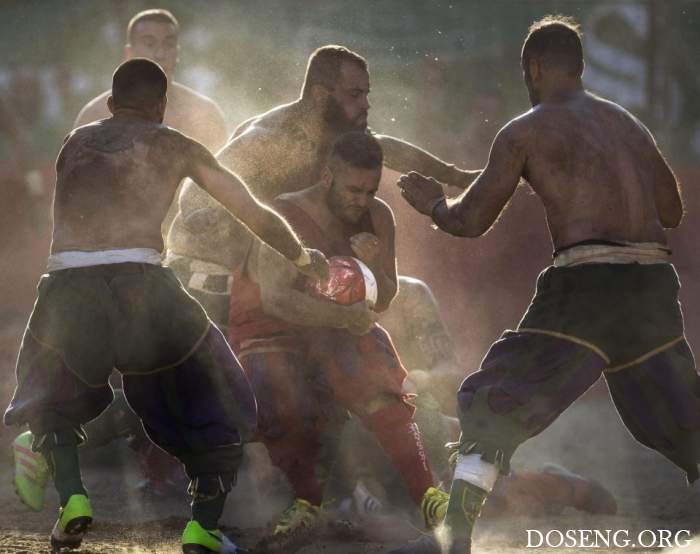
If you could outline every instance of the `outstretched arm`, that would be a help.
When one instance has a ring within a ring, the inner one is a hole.
[[[465,190],[476,178],[480,174],[480,170],[463,170],[453,165],[445,162],[424,150],[412,144],[390,136],[380,135],[375,135],[382,147],[384,155],[384,165],[389,168],[402,173],[407,173],[411,171],[434,177],[439,182]]]
[[[447,199],[440,184],[433,178],[427,178],[415,172],[402,176],[398,182],[403,197],[419,212],[429,216],[440,229],[456,236],[477,237],[487,232],[495,222],[516,190],[527,159],[525,146],[511,123],[502,129],[496,137],[492,146],[487,166],[482,173],[467,190],[454,199]]]

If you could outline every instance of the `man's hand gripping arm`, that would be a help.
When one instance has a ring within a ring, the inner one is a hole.
[[[327,327],[346,328],[356,335],[363,335],[372,329],[378,316],[370,309],[366,302],[359,302],[351,306],[344,306],[332,302],[315,299],[296,288],[297,272],[293,265],[283,260],[279,254],[269,247],[263,244],[259,250],[257,273],[261,291],[261,298],[265,312],[282,320],[301,325]]]

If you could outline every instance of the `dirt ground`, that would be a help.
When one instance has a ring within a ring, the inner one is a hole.
[[[619,508],[616,516],[593,516],[568,508],[560,515],[545,518],[503,517],[482,518],[477,524],[472,552],[489,554],[537,551],[545,553],[561,550],[576,554],[584,552],[649,552],[700,553],[700,492],[687,487],[683,473],[659,455],[636,444],[624,429],[606,395],[594,394],[576,404],[542,435],[525,444],[517,453],[513,465],[518,471],[536,470],[543,462],[552,461],[603,482],[616,496]],[[120,445],[83,456],[85,481],[90,492],[96,520],[80,551],[85,554],[130,553],[179,553],[179,537],[188,516],[187,496],[160,502],[133,489],[138,478],[133,456]],[[287,554],[329,554],[380,553],[396,545],[421,536],[415,514],[397,512],[356,520],[351,528],[326,521],[302,536],[298,542],[267,550]],[[56,493],[49,486],[45,510],[37,514],[25,508],[13,492],[10,442],[16,430],[4,429],[0,433],[0,552],[11,554],[48,553],[48,537],[57,516],[58,500]],[[255,549],[270,531],[276,514],[284,505],[286,498],[263,496],[250,477],[251,471],[244,471],[228,501],[221,523],[228,536],[241,547]],[[598,539],[597,546],[587,547],[579,539],[584,530],[610,531],[610,545]],[[670,532],[671,547],[658,548],[660,531]],[[568,541],[556,548],[568,530],[577,538],[575,547]],[[536,530],[550,539],[537,548],[539,540]],[[617,531],[617,545],[611,540]]]

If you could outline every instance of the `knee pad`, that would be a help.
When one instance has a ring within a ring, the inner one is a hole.
[[[221,493],[228,494],[236,483],[237,477],[237,473],[231,474],[205,474],[199,475],[193,478],[188,488],[188,494],[197,498],[212,498],[217,496]]]

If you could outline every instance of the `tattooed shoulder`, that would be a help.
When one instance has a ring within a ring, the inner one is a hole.
[[[90,150],[107,154],[113,154],[122,152],[132,150],[137,139],[147,131],[142,126],[132,126],[126,127],[118,126],[105,126],[97,132],[93,132],[87,129],[84,133],[76,134],[75,138],[81,145]]]

